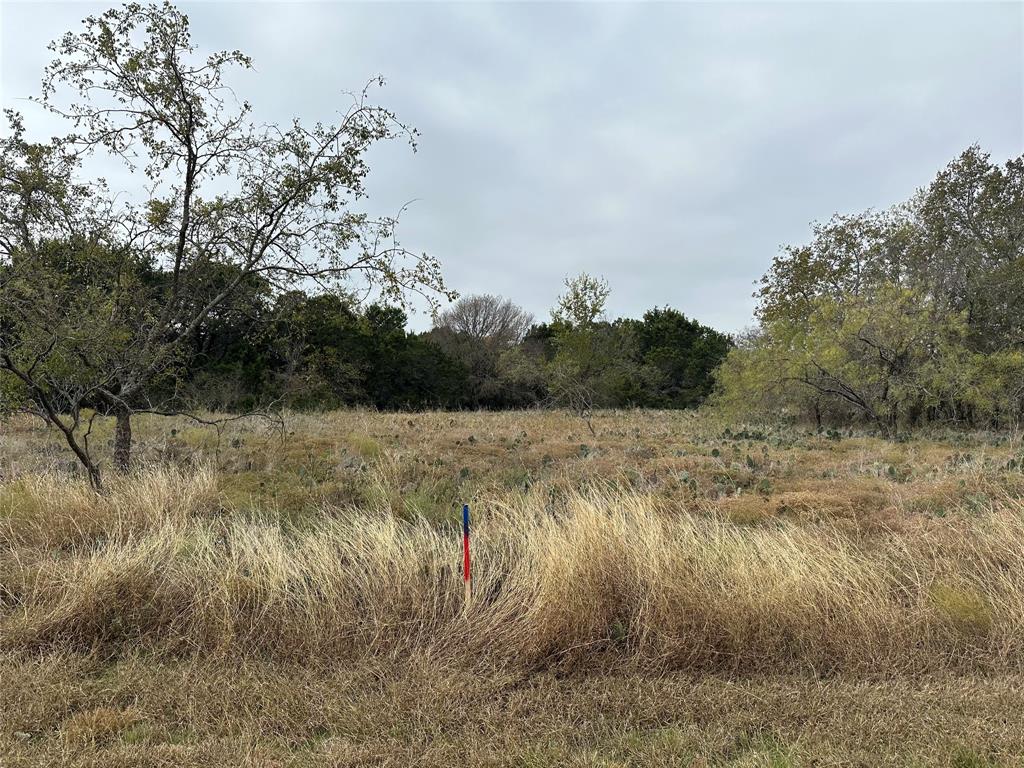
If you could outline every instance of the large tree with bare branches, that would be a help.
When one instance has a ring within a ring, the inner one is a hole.
[[[518,402],[521,394],[514,382],[515,377],[506,375],[519,361],[515,352],[533,323],[533,316],[507,298],[486,294],[464,296],[440,314],[429,336],[444,352],[459,362],[467,372],[472,401],[476,406],[507,402]]]
[[[399,139],[415,147],[416,132],[370,98],[380,79],[349,97],[338,120],[332,123],[265,125],[252,120],[249,102],[238,100],[227,82],[232,68],[249,69],[251,60],[238,50],[201,55],[191,40],[187,17],[171,5],[130,4],[84,19],[84,28],[51,44],[55,57],[46,69],[39,104],[70,121],[71,134],[44,144],[27,140],[20,115],[8,113],[10,129],[0,148],[0,369],[10,381],[1,389],[61,431],[97,486],[101,475],[88,445],[89,423],[82,412],[95,408],[116,415],[114,464],[127,470],[131,456],[131,414],[174,407],[173,402],[150,402],[155,380],[172,378],[184,363],[188,337],[214,314],[230,312],[235,301],[258,285],[277,292],[300,284],[334,291],[355,281],[387,300],[401,304],[413,292],[433,303],[448,295],[436,259],[406,250],[395,238],[397,217],[374,218],[354,207],[366,195],[367,151],[376,142]],[[145,179],[145,193],[118,199],[100,179],[84,179],[83,160],[95,152],[116,156]]]

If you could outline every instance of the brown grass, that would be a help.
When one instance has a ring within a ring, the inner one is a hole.
[[[0,752],[9,768],[33,766],[249,766],[487,766],[507,768],[694,766],[941,766],[949,768],[1024,764],[1024,737],[1019,714],[1024,702],[1024,680],[1018,675],[991,677],[943,675],[882,680],[821,679],[803,675],[725,677],[702,675],[649,676],[617,673],[583,676],[482,674],[414,657],[398,667],[381,663],[292,665],[247,661],[229,665],[218,659],[162,661],[139,655],[104,664],[90,657],[58,655],[29,660],[0,660],[0,681],[7,705],[0,708]]]
[[[2,536],[9,544],[1,585],[11,610],[3,618],[3,648],[90,649],[114,656],[140,648],[167,654],[236,653],[268,658],[461,655],[469,661],[534,668],[625,661],[648,668],[703,670],[924,670],[965,665],[988,669],[1014,667],[1024,658],[1024,520],[1005,498],[982,517],[917,525],[914,534],[856,541],[829,523],[740,526],[721,516],[687,514],[648,494],[609,488],[570,492],[553,501],[547,487],[479,500],[475,540],[476,579],[472,604],[462,602],[457,530],[419,517],[407,521],[381,509],[320,508],[295,525],[233,517],[217,507],[216,473],[154,470],[114,484],[108,496],[94,496],[83,483],[40,478],[18,480],[19,513],[7,516]]]
[[[51,437],[22,422],[9,424],[0,444],[15,449],[0,485],[0,655],[14,706],[0,712],[0,734],[21,764],[377,764],[446,763],[458,737],[471,744],[473,765],[671,765],[922,764],[980,766],[1009,763],[1022,751],[1020,675],[1024,654],[1024,481],[1006,462],[1020,447],[998,435],[951,436],[894,444],[865,436],[836,440],[790,431],[736,434],[705,418],[674,414],[600,414],[597,440],[567,414],[379,415],[360,413],[289,417],[285,434],[239,426],[215,439],[171,422],[141,421],[143,468],[97,495],[60,465]],[[472,603],[462,601],[457,508],[463,499],[473,503],[475,583]],[[401,701],[371,738],[364,721],[389,689]],[[453,695],[484,711],[454,725],[443,711]],[[660,685],[668,698],[692,689],[709,714],[682,700],[658,710]],[[514,727],[516,708],[533,707],[550,719],[552,732],[530,717]],[[750,709],[749,723],[728,712],[729,701]],[[656,718],[629,697],[651,695]],[[342,692],[328,692],[340,669],[348,670]],[[435,729],[436,750],[412,734]],[[267,733],[267,712],[278,712],[284,723]],[[320,695],[319,715],[298,701]],[[831,718],[829,727],[808,725],[807,718]],[[920,710],[898,711],[901,695]]]

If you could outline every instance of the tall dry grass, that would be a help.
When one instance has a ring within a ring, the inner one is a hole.
[[[111,483],[106,496],[94,495],[83,482],[50,475],[28,475],[0,487],[0,647],[7,649],[93,650],[108,656],[143,650],[170,655],[217,654],[296,659],[344,659],[428,655],[525,669],[624,664],[660,669],[771,671],[788,669],[892,673],[954,667],[997,669],[1020,666],[1024,656],[1024,523],[1018,501],[997,498],[985,514],[919,521],[909,532],[859,539],[827,524],[774,522],[744,527],[716,514],[689,510],[650,494],[600,484],[558,496],[544,484],[476,499],[474,539],[474,594],[469,606],[462,599],[458,529],[420,518],[404,520],[381,508],[322,507],[297,522],[230,513],[218,503],[218,474],[207,468],[191,471],[157,468]]]

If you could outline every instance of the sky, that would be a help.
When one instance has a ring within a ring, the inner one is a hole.
[[[752,322],[754,284],[783,245],[807,241],[812,221],[904,201],[968,146],[977,142],[999,162],[1024,153],[1024,3],[759,2],[755,3],[480,3],[182,2],[201,50],[240,49],[255,59],[255,69],[235,84],[263,121],[332,120],[349,105],[345,95],[380,73],[388,82],[378,99],[421,132],[418,153],[393,143],[371,154],[370,211],[389,214],[413,200],[399,227],[403,245],[438,257],[449,285],[463,294],[500,293],[545,320],[567,276],[586,271],[610,282],[609,316],[638,316],[651,307],[668,305],[725,332],[738,331]],[[23,111],[29,133],[41,138],[60,131],[51,117],[23,99],[38,92],[48,42],[109,4],[4,2],[0,2],[0,103]],[[134,180],[112,168],[103,170],[117,186]],[[410,323],[419,330],[430,325],[422,311]]]

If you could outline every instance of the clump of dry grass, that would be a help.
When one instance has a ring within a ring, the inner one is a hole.
[[[64,550],[71,549],[99,540],[149,528],[160,522],[191,516],[205,516],[219,509],[217,477],[208,466],[188,470],[167,466],[157,466],[131,477],[112,476],[105,495],[98,495],[80,481],[53,472],[26,475],[8,483],[0,483],[0,545],[7,548],[30,547]]]
[[[141,713],[133,707],[121,708],[106,706],[101,706],[77,712],[64,722],[61,729],[61,734],[66,744],[73,749],[80,749],[86,746],[99,746],[120,736],[143,720]]]
[[[217,653],[289,659],[429,655],[528,669],[622,662],[660,669],[909,671],[962,666],[997,668],[1019,665],[1024,658],[1024,525],[1013,499],[996,500],[986,515],[920,523],[913,532],[863,541],[825,523],[738,525],[717,514],[694,514],[656,496],[609,485],[556,494],[547,486],[477,499],[474,599],[468,607],[462,601],[457,530],[421,517],[401,519],[387,508],[319,508],[297,525],[224,513],[217,501],[217,477],[210,468],[189,472],[156,469],[112,484],[108,496],[92,495],[82,482],[48,476],[23,478],[4,487],[3,553],[0,557],[0,641],[7,650],[34,648],[94,650],[113,656],[139,648],[172,655]]]

